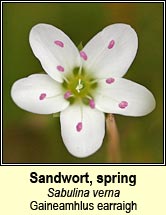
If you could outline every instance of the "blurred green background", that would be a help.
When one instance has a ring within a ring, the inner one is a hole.
[[[87,158],[79,159],[72,156],[68,153],[63,143],[61,138],[59,118],[53,118],[52,115],[39,115],[30,113],[20,109],[14,104],[10,96],[10,90],[13,83],[19,79],[34,73],[39,73],[43,71],[38,60],[36,59],[31,50],[28,39],[30,30],[36,23],[49,23],[61,29],[78,45],[82,41],[84,45],[89,39],[106,26],[118,22],[130,24],[137,32],[139,39],[139,47],[137,55],[133,63],[125,77],[146,86],[155,96],[157,104],[156,109],[149,115],[142,117],[128,117],[116,115],[116,119],[120,135],[121,159],[121,163],[159,163],[163,162],[163,3],[3,3],[3,129],[3,163],[107,163],[109,159],[108,145],[106,137],[101,149],[93,155]]]

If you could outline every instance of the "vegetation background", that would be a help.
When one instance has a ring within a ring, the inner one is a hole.
[[[43,71],[39,61],[35,57],[32,52],[29,43],[29,33],[31,28],[38,23],[49,23],[61,29],[78,45],[81,41],[85,44],[98,32],[106,26],[115,23],[129,23],[136,31],[139,38],[139,47],[137,55],[125,78],[130,79],[147,87],[154,94],[157,104],[156,109],[149,115],[142,117],[128,117],[116,115],[116,119],[120,135],[121,159],[121,163],[159,163],[163,162],[163,3],[3,3],[3,163],[107,163],[109,160],[107,137],[100,150],[90,157],[82,159],[75,158],[68,153],[63,143],[61,136],[59,118],[53,118],[52,115],[39,115],[30,113],[20,109],[13,102],[10,95],[11,86],[17,80],[34,73],[39,73]]]

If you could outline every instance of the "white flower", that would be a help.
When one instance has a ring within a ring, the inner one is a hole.
[[[138,45],[138,41],[136,33],[129,25],[123,24],[114,24],[105,28],[90,40],[80,53],[77,48],[66,34],[57,28],[47,24],[38,24],[31,29],[30,36],[30,44],[35,55],[40,61],[43,68],[48,74],[33,74],[26,78],[21,79],[15,82],[12,87],[11,95],[15,103],[22,109],[35,113],[42,114],[50,114],[60,112],[61,132],[64,143],[70,153],[77,157],[85,157],[91,155],[99,149],[102,143],[105,133],[105,117],[104,113],[112,113],[131,116],[139,116],[146,115],[154,109],[155,105],[155,100],[151,92],[144,87],[131,81],[121,78],[127,71],[133,60],[136,54]]]

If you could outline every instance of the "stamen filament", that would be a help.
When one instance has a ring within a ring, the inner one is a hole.
[[[82,71],[82,64],[79,68],[78,74],[81,75]]]
[[[63,77],[64,81],[68,83],[69,85],[69,80],[65,77]]]
[[[41,100],[46,99],[50,99],[55,97],[62,96],[62,94],[60,93],[56,95],[50,96],[48,96],[44,95],[44,93],[40,95],[39,99]]]
[[[79,101],[80,105],[79,104],[80,108],[81,118],[80,121],[77,123],[76,128],[77,132],[80,132],[83,128],[83,109],[81,100]]]
[[[93,84],[98,82],[98,80],[96,79],[93,80],[89,83]]]

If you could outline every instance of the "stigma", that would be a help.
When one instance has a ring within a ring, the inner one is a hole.
[[[81,89],[85,88],[84,87],[82,83],[81,84],[82,80],[80,78],[78,81],[78,85],[76,87],[77,92],[80,93]]]

